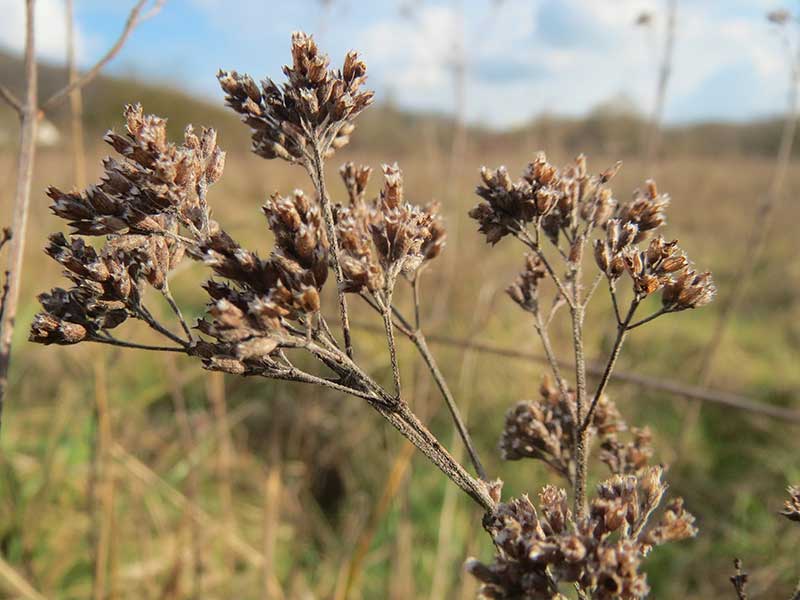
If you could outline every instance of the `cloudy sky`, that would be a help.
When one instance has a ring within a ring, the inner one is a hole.
[[[258,77],[280,75],[279,66],[286,61],[289,33],[297,28],[312,32],[337,63],[347,49],[358,48],[370,68],[370,83],[382,98],[413,109],[452,111],[455,105],[454,64],[465,63],[465,110],[470,120],[500,127],[515,125],[542,113],[582,114],[610,98],[626,98],[645,112],[651,107],[659,58],[662,50],[666,0],[319,0],[168,0],[160,15],[138,28],[109,71],[163,81],[215,100],[220,97],[214,76],[218,68],[237,69]],[[798,0],[680,0],[674,68],[665,114],[670,123],[712,119],[743,120],[781,112],[787,88],[787,53],[776,30],[763,18],[766,11]],[[81,62],[87,66],[113,42],[134,0],[75,0]],[[63,0],[38,0],[37,25],[40,57],[59,61],[64,52]],[[0,0],[0,46],[19,53],[23,43],[23,0]],[[641,11],[651,11],[655,18],[649,29],[632,25]]]

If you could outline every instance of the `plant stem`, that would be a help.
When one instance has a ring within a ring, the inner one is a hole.
[[[671,312],[669,309],[663,308],[645,318],[638,321],[628,326],[627,329],[631,330],[641,326],[667,313]]]
[[[632,327],[628,326],[634,315],[639,303],[639,299],[635,298],[632,302],[625,318],[618,326],[617,336],[612,349],[591,404],[584,419],[581,422],[581,430],[582,432],[588,429],[594,411],[609,381],[612,372],[628,332]]]
[[[649,170],[657,154],[661,139],[661,125],[669,80],[671,75],[675,41],[677,6],[678,0],[667,0],[667,20],[665,33],[663,54],[661,59],[657,84],[655,101],[647,134],[645,156],[645,171]]]
[[[182,347],[158,346],[134,343],[116,339],[109,336],[108,338],[102,337],[97,337],[87,338],[87,341],[106,344],[126,348],[170,352],[176,352],[185,353],[186,349]]]
[[[567,385],[561,373],[557,358],[553,350],[546,326],[542,321],[538,309],[534,315],[535,319],[534,325],[542,343],[543,348],[547,360],[555,378],[558,386],[562,394],[567,394]]]
[[[337,294],[345,348],[348,357],[353,358],[353,352],[347,304],[343,284],[343,274],[339,258],[339,243],[336,234],[332,208],[326,189],[324,171],[324,165],[318,142],[314,142],[312,149],[313,153],[311,162],[310,175],[315,186],[319,197],[331,251],[331,260],[337,284]]]
[[[183,316],[179,306],[174,299],[167,283],[166,282],[161,291],[167,302],[177,318],[188,339],[189,343],[193,343],[194,339],[191,329]]]
[[[576,389],[576,423],[574,437],[576,461],[574,511],[578,519],[582,518],[585,514],[586,494],[586,487],[588,472],[588,432],[580,426],[584,418],[583,410],[586,396],[586,372],[583,343],[583,326],[584,310],[578,297],[579,293],[577,283],[575,283],[575,303],[571,308],[572,324],[572,331],[575,359]]]
[[[20,146],[17,168],[17,185],[12,224],[13,237],[10,242],[8,276],[8,291],[5,308],[0,325],[0,427],[2,423],[2,410],[5,393],[7,387],[12,341],[20,291],[30,197],[36,149],[36,138],[38,114],[38,77],[35,50],[34,23],[34,0],[26,0],[26,31],[25,56],[26,90],[24,103],[20,105]]]
[[[394,386],[397,399],[400,400],[401,396],[401,387],[399,366],[397,356],[395,340],[393,328],[391,308],[391,303],[390,299],[388,305],[383,307],[382,313],[392,369]]]

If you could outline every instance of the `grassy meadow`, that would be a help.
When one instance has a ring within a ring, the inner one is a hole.
[[[34,296],[64,282],[56,264],[41,252],[47,235],[60,225],[47,209],[46,185],[70,187],[74,178],[67,139],[60,146],[41,150],[37,161],[21,304],[0,446],[0,555],[31,586],[46,598],[87,599],[100,584],[111,598],[473,598],[476,584],[461,569],[467,555],[488,559],[493,551],[473,505],[398,437],[360,400],[297,385],[209,374],[187,359],[88,345],[71,348],[28,344],[27,328],[38,307]],[[760,144],[739,142],[747,128],[725,130],[715,151],[703,131],[668,131],[661,161],[648,172],[636,157],[636,132],[591,138],[587,123],[545,123],[504,135],[468,129],[463,155],[451,156],[452,123],[432,117],[413,118],[379,106],[354,135],[354,142],[328,165],[333,199],[345,200],[335,169],[347,159],[377,166],[397,160],[405,173],[407,194],[417,201],[441,200],[448,229],[448,246],[422,277],[423,323],[426,331],[529,352],[541,350],[531,322],[503,293],[522,265],[522,250],[507,240],[490,249],[468,216],[480,165],[507,165],[513,175],[541,148],[558,164],[569,161],[585,136],[590,168],[600,171],[622,157],[625,164],[612,186],[623,201],[650,175],[674,199],[665,236],[676,236],[701,268],[713,271],[722,301],[730,289],[738,261],[748,259],[747,237],[772,175],[776,127],[755,129]],[[659,550],[645,565],[655,598],[731,598],[732,557],[743,558],[756,598],[788,597],[800,571],[800,532],[789,530],[777,517],[787,484],[800,482],[800,436],[796,425],[613,381],[609,389],[630,425],[653,427],[657,462],[668,464],[671,488],[697,517],[700,536]],[[782,202],[773,215],[768,241],[714,363],[711,386],[774,405],[798,408],[800,331],[800,261],[796,260],[800,169],[793,163]],[[535,397],[545,367],[539,363],[435,344],[433,349],[465,413],[489,472],[505,480],[504,497],[536,491],[558,479],[533,461],[502,463],[496,448],[506,409],[518,400]],[[127,87],[127,97],[169,117],[176,137],[187,119],[220,127],[221,144],[228,152],[226,174],[208,196],[218,221],[244,244],[266,255],[272,242],[259,208],[269,193],[308,186],[301,170],[249,154],[245,128],[218,109]],[[676,314],[633,333],[620,359],[619,369],[694,384],[720,307],[720,301],[705,309]],[[463,453],[435,387],[410,344],[400,341],[400,358],[408,400],[455,453]],[[353,301],[357,355],[382,382],[392,380],[383,339],[369,328],[381,325],[374,313]],[[587,318],[588,357],[601,361],[613,343],[614,324],[607,295],[599,290]],[[176,273],[171,290],[192,319],[202,313],[205,300],[197,284],[205,272],[194,265]],[[99,144],[99,128],[120,123],[119,115],[96,124],[95,95],[88,94],[90,179],[95,179],[107,149]],[[14,189],[14,148],[0,149],[0,201],[7,216]],[[561,356],[569,352],[568,323],[561,313],[553,331]],[[0,572],[0,598],[26,597]],[[120,106],[123,94],[108,92],[102,106]],[[400,304],[409,307],[408,288],[401,289]],[[166,318],[168,308],[150,300]],[[135,339],[150,340],[143,327]]]

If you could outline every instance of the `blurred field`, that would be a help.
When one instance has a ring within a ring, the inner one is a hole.
[[[258,598],[281,592],[288,598],[329,598],[342,591],[361,536],[369,542],[351,598],[470,598],[474,584],[462,575],[461,564],[468,554],[489,558],[491,550],[475,509],[423,459],[414,455],[406,472],[404,446],[361,401],[299,386],[210,375],[185,359],[170,360],[138,351],[31,346],[25,340],[37,293],[64,282],[40,249],[57,222],[47,212],[46,185],[71,187],[71,166],[66,145],[40,152],[35,178],[26,272],[0,454],[0,554],[46,598],[90,598],[97,546],[107,561],[107,584],[114,598]],[[786,530],[776,516],[787,484],[800,481],[798,427],[706,404],[696,429],[684,430],[687,400],[613,382],[610,389],[631,425],[650,424],[656,435],[657,460],[671,464],[668,481],[699,519],[700,537],[657,551],[646,565],[654,598],[729,598],[732,557],[741,557],[752,576],[754,597],[787,597],[800,571],[797,532]],[[469,130],[464,158],[453,165],[448,156],[452,125],[443,119],[414,120],[398,114],[385,138],[375,120],[364,126],[365,139],[334,159],[330,171],[349,158],[374,165],[397,160],[404,170],[409,194],[420,201],[442,200],[449,233],[447,249],[422,280],[425,329],[530,351],[540,349],[531,325],[502,292],[522,264],[520,248],[507,241],[490,250],[467,217],[479,166],[505,164],[515,173],[541,148],[561,164],[582,139],[563,123],[549,129],[545,123],[505,137]],[[611,144],[586,136],[590,167],[601,170],[621,157],[627,160],[613,187],[622,200],[650,174],[674,197],[666,235],[676,235],[701,268],[713,271],[724,299],[760,200],[771,178],[775,128],[763,125],[764,145],[715,153],[675,132],[669,133],[664,159],[653,174],[643,172],[630,139]],[[796,257],[800,170],[793,164],[785,198],[776,214],[767,245],[716,363],[711,385],[768,403],[798,408],[800,331],[800,262]],[[543,369],[539,364],[437,346],[435,352],[465,412],[490,472],[506,480],[505,496],[536,491],[554,478],[534,463],[501,463],[495,449],[505,409],[519,399],[535,396]],[[244,243],[266,255],[271,243],[259,209],[269,192],[307,186],[300,171],[247,154],[245,130],[224,117],[220,143],[229,151],[226,174],[209,196],[219,221]],[[718,302],[707,309],[670,316],[631,336],[619,368],[693,383],[719,307]],[[409,399],[443,439],[451,439],[451,427],[433,386],[409,345],[401,344],[401,359]],[[589,357],[604,357],[613,334],[606,297],[598,292],[588,321]],[[172,291],[193,318],[201,313],[204,299],[196,284],[203,271],[192,267],[176,275]],[[381,339],[359,329],[356,352],[383,381],[391,378]],[[144,109],[166,111],[177,136],[187,115],[177,96],[146,101]],[[13,191],[13,157],[9,147],[0,154],[0,196],[6,216]],[[98,456],[96,402],[109,406],[109,451]],[[371,516],[398,476],[404,477],[367,539]],[[190,118],[216,125],[221,113],[191,106]],[[89,162],[96,176],[104,147],[91,145]],[[379,322],[358,304],[352,317],[359,323]],[[567,323],[558,323],[557,346],[567,352]],[[335,198],[344,198],[336,177],[330,177]]]

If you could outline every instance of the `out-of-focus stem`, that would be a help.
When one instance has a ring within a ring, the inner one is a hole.
[[[81,87],[75,86],[69,94],[71,119],[71,135],[73,170],[73,183],[77,189],[84,189],[86,185],[85,153],[82,118],[83,108]],[[78,73],[76,60],[74,11],[74,0],[66,0],[67,50],[68,85],[74,86],[78,78]]]
[[[8,381],[12,341],[20,291],[30,197],[35,157],[35,149],[38,115],[38,75],[35,51],[34,18],[34,0],[26,0],[26,30],[25,57],[26,91],[24,100],[20,107],[20,146],[17,167],[17,185],[12,222],[13,236],[10,243],[6,302],[0,325],[0,420],[2,417],[3,402]]]
[[[667,0],[667,18],[663,52],[660,65],[653,111],[647,134],[645,157],[645,171],[649,170],[657,154],[661,139],[661,125],[669,80],[672,72],[672,64],[674,51],[677,14],[677,0]]]

